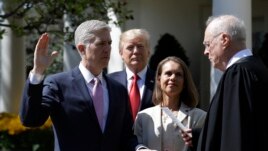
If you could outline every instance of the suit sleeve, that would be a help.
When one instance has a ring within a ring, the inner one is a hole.
[[[30,83],[28,79],[25,84],[23,94],[20,110],[20,119],[22,123],[24,126],[33,127],[37,127],[43,125],[48,118],[49,114],[48,113],[48,109],[47,107],[42,105],[42,96],[43,86],[43,82],[39,84],[35,85],[31,84]]]
[[[29,80],[29,79],[26,81],[22,99],[22,102],[20,112],[20,118],[23,125],[30,127],[36,127],[41,126],[45,123],[48,118],[53,107],[57,102],[59,102],[60,91],[56,81],[50,76],[48,76],[44,81],[39,84],[31,84]]]

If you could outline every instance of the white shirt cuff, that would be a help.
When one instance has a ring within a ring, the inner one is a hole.
[[[29,80],[31,84],[40,84],[44,78],[44,75],[39,74],[35,74],[31,72],[29,74]]]
[[[145,146],[141,144],[140,144],[135,147],[136,151],[139,151],[141,149],[150,149]]]

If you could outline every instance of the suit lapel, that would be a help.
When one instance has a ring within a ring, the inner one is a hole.
[[[124,71],[126,70],[122,71],[122,75],[121,73],[119,78],[121,82],[119,83],[123,84],[126,88],[128,88],[127,81],[128,81],[126,71]]]
[[[106,82],[107,86],[108,96],[109,102],[108,113],[106,121],[106,124],[104,130],[104,134],[107,128],[108,128],[112,121],[111,120],[113,116],[114,111],[115,113],[116,106],[115,108],[115,103],[113,98],[115,98],[113,91],[113,89],[109,80],[108,80],[106,75],[104,73],[103,76]]]
[[[183,120],[187,118],[187,116],[189,116],[189,114],[190,108],[183,103],[181,103],[181,106],[179,110],[177,119],[181,122],[183,123]],[[190,121],[190,117],[189,117],[188,122],[186,126],[189,127],[190,125],[189,126]]]
[[[140,107],[140,110],[142,110],[146,108],[146,105],[150,104],[152,101],[152,95],[154,87],[155,80],[154,79],[154,73],[148,68],[147,70],[145,82],[144,92],[142,98],[142,103]]]
[[[92,116],[96,121],[97,122],[98,122],[95,111],[92,98],[91,97],[86,84],[85,80],[80,71],[78,67],[77,67],[72,70],[72,75],[74,79],[72,82],[72,86],[74,87],[75,92],[80,93],[81,95],[84,99],[83,98],[85,104],[88,108],[88,110]]]

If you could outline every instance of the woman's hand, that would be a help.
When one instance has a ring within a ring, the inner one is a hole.
[[[187,129],[189,130],[185,130],[187,131],[185,132],[181,130],[180,129],[181,135],[181,136],[183,139],[185,143],[185,145],[190,146],[188,147],[193,147],[192,141],[192,137],[189,136],[192,136],[188,134],[192,134],[192,129]]]

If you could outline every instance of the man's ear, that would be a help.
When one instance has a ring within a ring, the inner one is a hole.
[[[123,54],[122,50],[123,51],[124,50],[119,48],[119,53],[121,57]]]
[[[231,39],[230,35],[226,34],[222,34],[222,44],[225,45],[223,46],[227,48],[230,44],[231,40]]]
[[[85,45],[84,45],[80,43],[77,45],[77,46],[79,53],[83,55],[85,54]]]

